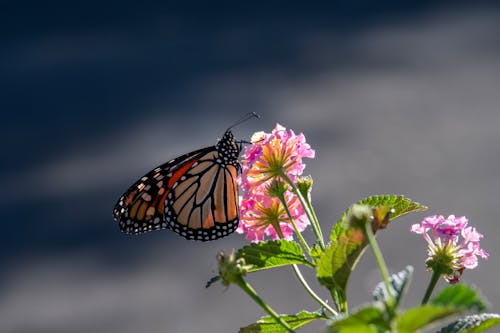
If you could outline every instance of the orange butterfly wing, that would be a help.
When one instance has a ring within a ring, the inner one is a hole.
[[[202,149],[183,155],[156,168],[137,181],[118,201],[114,210],[114,217],[123,232],[137,234],[153,230],[169,228],[187,239],[207,241],[223,237],[233,232],[238,227],[238,191],[236,179],[241,167],[237,159],[240,151],[229,130],[216,146]]]

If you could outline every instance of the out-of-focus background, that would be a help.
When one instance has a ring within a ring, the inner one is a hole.
[[[220,284],[205,290],[204,283],[215,274],[217,250],[229,250],[247,243],[242,236],[235,234],[212,243],[189,242],[166,230],[133,237],[120,233],[111,213],[116,200],[127,187],[149,169],[186,151],[214,144],[226,128],[246,112],[257,111],[262,119],[249,121],[234,129],[238,138],[247,139],[256,130],[270,131],[277,122],[304,134],[316,153],[316,159],[307,161],[306,172],[314,177],[313,201],[326,234],[348,205],[371,194],[392,193],[403,194],[430,207],[430,211],[402,218],[378,236],[392,273],[410,264],[416,268],[407,306],[416,305],[430,277],[424,270],[425,244],[421,238],[408,232],[410,225],[431,214],[465,215],[485,236],[482,245],[492,256],[475,271],[466,272],[462,280],[479,286],[492,304],[491,311],[500,311],[498,242],[500,191],[500,7],[493,2],[463,1],[337,1],[328,6],[258,3],[230,7],[207,4],[153,3],[93,0],[82,2],[13,2],[1,4],[0,93],[1,127],[0,206],[0,332],[182,332],[233,332],[262,316],[262,311],[235,286],[225,290]],[[303,308],[317,309],[288,269],[251,275],[248,279],[279,313],[293,313]],[[367,301],[380,276],[368,250],[353,274],[348,290],[351,307]],[[304,333],[322,330],[321,324],[304,329]]]

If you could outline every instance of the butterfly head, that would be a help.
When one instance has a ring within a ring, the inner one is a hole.
[[[235,139],[233,134],[232,134],[231,130],[227,130],[217,144],[216,148],[221,156],[227,163],[236,165],[238,163],[237,160],[241,151],[241,147]]]

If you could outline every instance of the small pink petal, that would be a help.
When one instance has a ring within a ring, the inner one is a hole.
[[[477,229],[473,227],[468,227],[463,229],[461,234],[464,239],[464,242],[468,243],[469,242],[479,242],[482,237],[483,239],[483,235],[475,230]]]
[[[433,229],[435,229],[437,226],[445,221],[444,217],[441,215],[432,215],[434,216],[429,216],[425,218],[422,222],[422,226],[426,228]]]
[[[410,229],[410,231],[417,234],[421,234],[425,233],[428,229],[424,227],[420,224],[413,224]]]
[[[473,269],[477,267],[478,265],[478,261],[476,256],[474,255],[466,255],[468,256],[463,256],[460,261],[460,262],[465,268],[469,269]]]
[[[483,258],[483,259],[487,260],[489,257],[489,253],[482,249],[478,249],[476,254]]]

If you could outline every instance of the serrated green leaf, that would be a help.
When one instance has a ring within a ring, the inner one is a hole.
[[[262,318],[255,323],[245,327],[239,329],[239,333],[286,333],[287,331],[284,327],[277,323],[274,318],[267,316]],[[280,318],[289,324],[292,329],[297,329],[314,321],[320,319],[325,320],[326,318],[324,315],[318,312],[313,312],[303,311],[295,315],[280,315]]]
[[[391,207],[393,210],[390,214],[390,219],[393,220],[404,215],[414,212],[426,210],[429,208],[404,196],[400,195],[380,195],[378,196],[374,196],[368,197],[360,201],[358,204],[365,204],[374,207],[379,205]]]
[[[407,310],[397,318],[396,324],[398,333],[412,333],[428,325],[454,314],[461,312],[462,310],[452,306],[444,306],[428,304]]]
[[[338,316],[328,327],[328,333],[349,332],[370,332],[385,331],[390,329],[384,319],[384,311],[380,308],[376,306],[367,306],[347,316]]]
[[[378,195],[374,196],[371,196],[361,200],[356,204],[363,205],[367,205],[371,207],[382,206],[387,206],[393,209],[388,217],[393,220],[404,215],[414,212],[426,210],[428,207],[421,204],[401,195]],[[337,236],[339,232],[342,228],[341,222],[346,218],[350,211],[350,207],[349,209],[345,211],[337,223],[332,231],[331,238],[332,241],[335,241]]]
[[[332,230],[330,237],[331,242],[319,259],[317,263],[317,277],[320,282],[330,290],[338,306],[345,302],[347,282],[350,275],[368,243],[362,229],[362,225],[352,219],[351,206],[342,216]],[[389,195],[367,197],[356,204],[360,205],[364,205],[371,208],[378,207],[381,212],[390,211],[388,218],[393,219],[409,213],[426,209],[428,208],[403,196]],[[388,221],[383,221],[385,227]],[[374,228],[375,233],[379,228]]]
[[[491,328],[495,326],[500,324],[500,315],[496,314],[488,313],[483,314],[473,315],[467,316],[456,321],[444,327],[436,333],[479,333]]]
[[[236,258],[244,258],[247,265],[253,265],[247,272],[251,272],[283,266],[287,265],[298,264],[312,265],[305,257],[302,249],[299,244],[292,241],[282,240],[278,240],[276,241],[268,241],[256,243],[246,246],[238,250],[236,254]]]
[[[396,306],[399,304],[407,289],[409,285],[413,271],[413,266],[407,266],[404,270],[396,274],[391,275],[390,280],[391,285],[392,289],[391,293],[395,296],[396,300]],[[385,303],[389,300],[389,296],[383,282],[380,282],[374,290],[373,294],[376,301],[381,301]]]
[[[478,292],[471,288],[465,285],[453,285],[442,290],[435,296],[429,304],[422,306],[410,309],[403,313],[397,320],[398,330],[400,333],[413,332],[426,326],[432,324],[449,316],[458,314],[467,311],[481,311],[485,309],[485,304],[481,299]]]
[[[478,312],[486,310],[486,303],[482,300],[478,291],[466,285],[462,284],[456,284],[443,289],[430,301],[430,304],[436,305],[449,306],[453,306],[457,308]]]

